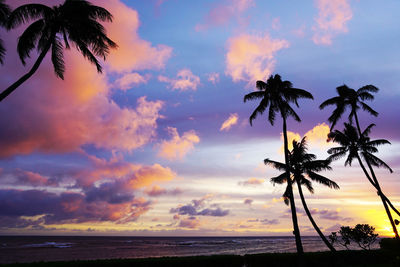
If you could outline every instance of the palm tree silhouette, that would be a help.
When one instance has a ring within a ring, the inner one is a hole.
[[[387,203],[388,199],[383,194],[378,184],[376,184],[377,179],[376,178],[374,172],[372,172],[372,179],[362,161],[362,158],[366,162],[377,167],[382,167],[386,168],[391,172],[393,172],[391,168],[383,161],[374,155],[372,154],[378,152],[377,147],[384,144],[391,144],[388,140],[383,139],[371,140],[368,136],[371,130],[375,125],[371,123],[359,136],[357,129],[350,124],[346,123],[343,132],[336,130],[330,133],[328,137],[341,146],[332,148],[327,151],[330,155],[328,160],[336,160],[346,156],[345,166],[351,165],[355,158],[358,162],[368,180],[378,191],[378,195],[380,196],[386,212],[393,229],[396,238],[399,238],[398,232]]]
[[[286,166],[289,166],[289,156],[287,130],[287,119],[292,116],[296,121],[301,122],[300,118],[290,105],[290,103],[294,103],[298,108],[298,99],[304,98],[313,99],[313,95],[303,89],[293,88],[291,81],[282,81],[281,76],[277,74],[268,78],[267,82],[259,81],[256,82],[256,87],[259,91],[252,92],[244,96],[244,102],[251,100],[261,100],[259,104],[249,118],[250,126],[254,120],[258,115],[262,115],[268,108],[268,120],[272,126],[275,120],[276,114],[277,112],[281,115],[283,122],[284,150],[285,160]],[[299,254],[303,254],[303,250],[297,218],[295,204],[292,187],[292,185],[289,181],[287,184],[287,194],[290,204],[293,225],[297,251]],[[287,175],[289,177],[290,172],[289,168],[286,169]]]
[[[9,15],[11,11],[9,6],[8,5],[4,3],[4,0],[0,0],[0,26],[5,27]],[[4,58],[6,50],[3,42],[1,38],[0,40],[0,63],[3,64],[4,62]]]
[[[300,197],[305,211],[312,225],[328,248],[332,251],[336,251],[332,244],[328,241],[315,222],[308,208],[302,189],[302,184],[312,193],[314,193],[311,180],[335,189],[339,189],[339,186],[333,181],[317,173],[324,170],[331,170],[330,164],[330,160],[316,160],[316,155],[307,153],[307,149],[306,136],[299,142],[293,140],[293,148],[289,155],[290,171],[293,175],[289,180],[286,171],[275,177],[271,178],[271,182],[279,184],[296,182],[298,187]],[[263,160],[266,165],[270,165],[276,169],[284,171],[286,166],[285,164],[267,159]],[[283,196],[286,201],[285,201],[288,205],[286,191]]]
[[[379,89],[372,85],[367,85],[360,88],[357,91],[351,88],[350,89],[347,85],[343,85],[336,88],[338,96],[329,99],[325,101],[321,104],[319,108],[322,109],[330,105],[335,105],[336,107],[328,119],[329,122],[331,122],[331,131],[332,131],[337,122],[341,117],[348,107],[350,108],[349,120],[351,124],[354,117],[356,123],[359,134],[361,134],[361,130],[357,113],[361,106],[361,108],[376,117],[379,114],[363,101],[365,100],[369,100],[373,101],[374,97],[371,93],[375,93],[379,91]]]
[[[371,94],[378,92],[378,88],[372,85],[367,85],[360,88],[357,91],[345,85],[336,88],[338,95],[325,101],[320,105],[320,110],[330,105],[335,105],[336,107],[332,113],[328,120],[332,123],[331,130],[332,131],[337,122],[348,107],[350,108],[349,121],[352,124],[354,118],[358,132],[358,136],[362,137],[362,133],[357,113],[357,111],[361,108],[376,117],[379,114],[363,101],[368,100],[372,101],[375,97]],[[364,158],[367,166],[371,174],[373,181],[372,185],[376,188],[378,196],[380,195],[389,219],[392,225],[395,223],[391,219],[390,210],[385,208],[389,205],[400,217],[399,212],[390,201],[383,193],[374,171],[372,165],[376,165],[373,158],[368,156]]]
[[[41,4],[28,4],[18,7],[11,13],[7,22],[7,28],[12,29],[30,20],[38,19],[28,26],[19,38],[17,49],[21,61],[25,66],[25,59],[30,57],[30,53],[36,46],[40,55],[28,73],[24,75],[0,94],[0,102],[34,74],[37,70],[47,53],[51,50],[51,58],[56,76],[63,79],[65,70],[63,48],[70,49],[70,41],[81,54],[96,66],[98,72],[101,73],[102,69],[97,57],[106,58],[110,48],[116,48],[117,46],[112,40],[107,37],[105,29],[98,21],[112,21],[112,16],[106,9],[91,4],[85,0],[66,0],[63,4],[51,7]]]

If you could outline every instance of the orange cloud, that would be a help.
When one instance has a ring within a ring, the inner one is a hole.
[[[289,151],[293,149],[293,140],[300,141],[301,139],[301,135],[297,133],[289,131],[287,131],[288,145],[288,147]],[[284,152],[284,146],[283,143],[279,151],[282,155]],[[284,139],[283,134],[282,132],[280,138],[282,142]]]
[[[155,164],[151,166],[143,166],[130,177],[127,184],[129,188],[136,189],[150,186],[156,182],[163,182],[170,181],[176,177],[176,173],[175,173],[169,168],[164,167],[158,164]]]
[[[237,124],[238,120],[238,114],[236,113],[232,114],[231,113],[227,120],[224,121],[220,128],[220,131],[226,131],[230,130],[230,129],[233,125]]]
[[[348,30],[346,24],[352,17],[352,11],[350,6],[347,0],[316,0],[316,4],[319,12],[318,16],[315,20],[317,25],[313,27],[314,34],[312,38],[315,44],[330,45],[332,44],[332,38],[337,35],[341,33],[346,33]]]
[[[118,50],[112,51],[107,59],[107,65],[111,71],[122,72],[129,72],[133,70],[152,69],[159,69],[164,67],[166,62],[170,57],[173,49],[165,45],[158,45],[154,47],[151,43],[140,38],[137,32],[140,24],[138,12],[135,10],[127,6],[119,0],[96,0],[91,2],[103,7],[110,11],[114,16],[113,22],[106,24],[107,33],[111,39],[118,44]]]
[[[121,90],[125,91],[131,88],[132,87],[137,86],[144,83],[147,83],[151,76],[150,74],[147,74],[143,76],[138,73],[134,72],[135,73],[130,73],[126,74],[119,78],[115,81],[115,87]]]
[[[309,143],[320,148],[324,148],[332,145],[332,143],[328,143],[327,140],[327,136],[330,132],[330,128],[326,123],[322,123],[317,125],[312,129],[305,134]]]
[[[325,123],[320,123],[305,133],[306,139],[309,145],[323,149],[324,149],[333,145],[332,143],[328,143],[327,140],[327,136],[330,131],[330,130],[329,126]],[[288,149],[290,150],[294,149],[292,144],[293,140],[299,141],[302,139],[301,134],[289,131],[287,132],[288,138]],[[283,153],[283,144],[280,149],[280,153]],[[283,142],[283,135],[281,132],[281,139]]]
[[[158,145],[159,149],[158,156],[171,160],[182,159],[190,151],[194,149],[194,144],[199,143],[200,139],[196,132],[192,130],[185,132],[181,137],[176,128],[171,127],[167,127],[167,132],[171,135],[171,139],[169,141],[165,140]]]
[[[270,75],[273,71],[276,63],[275,56],[276,52],[284,48],[289,48],[289,42],[285,40],[275,39],[271,39],[267,33],[265,36],[259,36],[244,34],[228,39],[228,51],[226,55],[226,74],[231,76],[234,82],[243,81],[247,81],[249,85],[253,85],[255,81],[264,79]]]
[[[217,5],[209,11],[205,18],[205,23],[200,23],[195,26],[195,31],[203,31],[208,29],[214,26],[221,26],[227,24],[231,19],[235,17],[239,19],[239,16],[245,11],[252,6],[254,6],[254,0],[231,0]]]
[[[186,91],[187,90],[197,90],[197,86],[200,85],[200,78],[192,73],[189,69],[182,69],[177,73],[177,77],[176,79],[172,79],[161,75],[157,79],[162,82],[168,83],[170,87],[174,90]]]

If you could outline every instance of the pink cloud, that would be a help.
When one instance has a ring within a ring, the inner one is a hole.
[[[110,98],[111,87],[105,75],[99,75],[94,67],[75,50],[64,50],[66,67],[65,80],[63,81],[55,77],[49,55],[47,55],[39,69],[32,77],[5,100],[0,107],[0,111],[9,115],[0,117],[0,147],[0,157],[7,157],[35,152],[50,153],[68,152],[80,150],[84,145],[93,145],[98,148],[131,151],[146,144],[156,136],[157,120],[162,117],[159,113],[165,103],[161,101],[148,101],[145,96],[137,99],[136,107],[121,107]],[[17,37],[21,29],[9,33],[5,44],[7,48],[6,63],[4,67],[0,69],[0,84],[3,89],[28,69],[22,66],[15,51]],[[118,17],[136,13],[118,1],[93,1],[94,4],[103,5]],[[124,21],[106,25],[110,36],[120,27],[124,28]],[[37,56],[33,52],[31,61],[26,62],[28,67]],[[121,44],[120,49],[125,45]],[[138,51],[134,52],[139,55]]]
[[[125,91],[133,87],[137,86],[141,84],[146,84],[151,77],[151,74],[141,75],[138,73],[134,72],[132,73],[128,73],[119,78],[115,81],[115,87],[118,89]]]
[[[179,227],[193,229],[197,229],[200,225],[200,220],[198,218],[194,217],[188,217],[190,218],[185,218],[180,220],[179,225]]]
[[[197,86],[200,85],[200,78],[192,73],[189,69],[181,69],[177,74],[177,78],[175,79],[169,78],[161,75],[158,77],[158,81],[168,83],[170,88],[174,90],[184,91],[189,90],[197,90]]]
[[[153,69],[159,69],[164,67],[166,62],[170,57],[172,52],[172,48],[165,45],[160,45],[154,46],[149,42],[140,38],[137,32],[140,24],[138,12],[118,0],[96,0],[91,2],[103,7],[110,11],[114,16],[113,22],[106,25],[107,32],[110,38],[118,44],[118,49],[112,52],[107,59],[108,66],[111,71],[122,72],[130,72],[134,70]]]
[[[222,26],[228,23],[231,19],[236,17],[238,19],[241,14],[254,5],[254,0],[233,0],[231,1],[226,1],[223,3],[218,4],[211,9],[204,18],[205,22],[204,23],[200,23],[195,26],[195,31],[203,31],[216,26]]]
[[[332,44],[332,38],[341,33],[345,33],[348,31],[346,23],[352,18],[352,11],[350,6],[347,0],[316,0],[316,5],[318,9],[318,16],[315,20],[317,25],[313,27],[314,34],[312,38],[315,44],[330,45]]]
[[[208,77],[208,81],[215,85],[215,84],[219,83],[220,77],[219,73],[210,73],[206,76]]]
[[[238,120],[238,116],[239,117],[237,113],[233,113],[235,114],[230,114],[230,115],[223,123],[220,128],[220,131],[226,131],[230,130],[230,129],[233,125],[237,124]]]
[[[231,76],[234,82],[247,81],[249,85],[253,85],[256,80],[262,80],[269,76],[273,71],[276,63],[275,54],[280,50],[289,47],[289,42],[285,40],[275,39],[271,39],[268,34],[261,36],[244,34],[228,39],[228,51],[226,55],[226,74]]]
[[[159,149],[158,156],[171,160],[182,159],[189,152],[194,149],[194,144],[199,143],[200,139],[196,132],[192,130],[185,132],[180,136],[176,128],[171,127],[167,127],[167,132],[171,135],[171,139],[167,141],[167,140],[162,141],[158,146]]]
[[[240,185],[245,186],[255,186],[263,184],[266,181],[263,179],[253,178],[249,178],[248,180],[241,182],[237,183]]]
[[[151,188],[148,188],[145,192],[148,196],[155,197],[157,197],[163,195],[177,195],[182,193],[182,191],[180,188],[176,188],[171,190],[164,189],[157,185],[155,185]]]

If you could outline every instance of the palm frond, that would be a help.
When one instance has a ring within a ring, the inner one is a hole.
[[[314,171],[311,171],[307,172],[307,174],[310,178],[311,179],[314,181],[329,187],[330,188],[336,189],[340,189],[340,187],[335,182],[331,180],[326,177],[316,173]]]
[[[39,38],[43,33],[45,22],[42,18],[29,25],[19,38],[17,46],[17,51],[22,62],[24,66],[26,64],[25,59],[30,57],[30,52],[34,49]]]
[[[363,102],[360,102],[361,106],[364,111],[366,111],[372,115],[376,117],[377,117],[379,113],[371,108],[371,107]]]
[[[252,127],[252,123],[254,119],[255,120],[259,114],[262,115],[266,109],[268,107],[264,104],[265,102],[265,101],[263,98],[260,103],[252,113],[250,117],[249,118],[249,122]]]
[[[281,184],[285,183],[289,180],[286,172],[285,172],[275,177],[270,178],[270,182],[273,184]]]
[[[56,36],[53,41],[52,45],[52,49],[51,58],[53,65],[55,74],[59,77],[59,78],[64,79],[65,65],[64,59],[63,48],[60,38]]]
[[[246,102],[250,100],[254,100],[259,99],[264,97],[265,93],[262,91],[256,91],[245,95],[243,101]]]
[[[364,86],[358,89],[357,92],[359,94],[366,92],[371,92],[375,93],[379,91],[379,89],[373,85],[367,85],[365,86]]]
[[[364,152],[361,153],[361,154],[365,160],[366,160],[372,164],[373,165],[377,167],[383,167],[389,170],[391,174],[393,171],[388,164],[374,155],[370,153]]]
[[[53,12],[52,8],[42,4],[27,4],[19,7],[12,11],[9,16],[7,22],[6,26],[8,30],[9,30],[29,21],[29,20],[33,20],[41,18],[48,18]]]
[[[267,158],[268,159],[264,159],[264,164],[267,165],[268,165],[278,170],[282,171],[286,171],[286,164],[279,162],[271,160]]]

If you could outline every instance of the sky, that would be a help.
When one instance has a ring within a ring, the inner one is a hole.
[[[102,63],[104,70],[101,75],[74,47],[64,51],[66,63],[65,80],[55,77],[49,54],[34,75],[0,104],[0,234],[67,235],[202,236],[291,236],[293,231],[289,209],[281,198],[286,186],[271,184],[270,178],[280,173],[262,163],[265,158],[283,162],[282,120],[279,116],[272,127],[265,116],[258,117],[251,127],[248,119],[258,102],[243,102],[244,95],[255,90],[255,82],[276,74],[313,94],[315,100],[301,100],[296,110],[303,122],[288,121],[289,139],[307,136],[309,151],[324,160],[328,155],[326,150],[335,144],[325,142],[329,127],[327,119],[332,111],[331,106],[321,111],[318,107],[323,101],[336,95],[335,87],[345,84],[355,89],[371,83],[380,89],[371,105],[380,115],[376,118],[364,112],[359,113],[362,128],[375,122],[371,137],[390,139],[391,145],[382,146],[378,155],[393,168],[393,175],[383,168],[376,171],[384,191],[397,207],[400,203],[400,123],[400,90],[398,79],[400,68],[400,25],[397,12],[400,8],[399,1],[345,0],[284,1],[238,0],[193,1],[175,0],[91,0],[93,4],[104,7],[114,15],[113,23],[104,23],[108,36],[119,45]],[[321,173],[338,183],[340,190],[334,190],[314,183],[315,193],[305,192],[307,203],[317,223],[326,234],[339,230],[340,226],[369,223],[382,235],[392,235],[382,204],[357,163],[345,167],[343,159],[332,164],[333,170]],[[0,31],[7,50],[4,65],[0,66],[0,86],[5,88],[29,70],[38,55],[34,51],[24,67],[16,52],[18,38],[28,24],[10,31]],[[301,235],[316,235],[303,209],[295,188]],[[28,3],[59,4],[63,1],[5,0],[13,8]],[[344,128],[341,120],[336,128]]]

